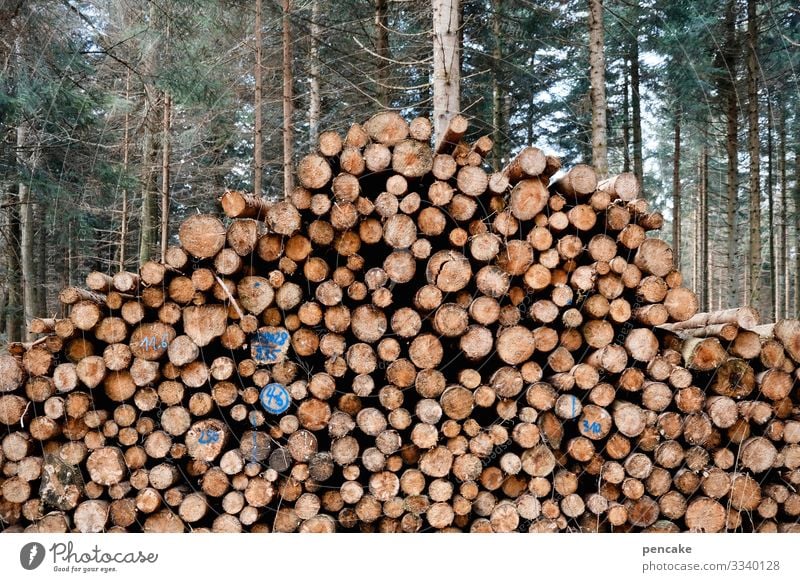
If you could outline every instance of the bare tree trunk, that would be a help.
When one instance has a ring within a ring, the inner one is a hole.
[[[640,80],[638,35],[638,6],[635,15],[636,20],[632,34],[630,49],[630,73],[633,138],[633,170],[643,190],[643,153],[641,117]],[[641,196],[644,196],[643,191]]]
[[[504,120],[503,109],[505,98],[505,94],[501,71],[503,57],[501,39],[502,0],[492,0],[492,32],[493,38],[492,61],[493,66],[492,89],[492,121],[494,148],[492,162],[494,171],[499,171],[504,163]]]
[[[675,264],[680,269],[681,245],[681,190],[680,171],[681,149],[681,109],[676,99],[676,107],[674,115],[674,142],[673,165],[673,212],[672,235],[672,242]]]
[[[19,260],[20,254],[19,242],[20,238],[17,191],[18,187],[16,183],[11,183],[14,179],[12,174],[7,181],[0,182],[2,186],[0,193],[5,193],[2,199],[4,218],[4,229],[0,233],[3,249],[5,268],[3,284],[4,289],[3,300],[3,327],[0,333],[7,333],[7,340],[11,342],[20,340],[21,314],[21,289]],[[3,162],[8,168],[13,168],[16,162],[15,149],[16,142],[9,139],[0,142],[2,146]]]
[[[123,168],[124,178],[123,183],[126,184],[122,192],[122,205],[120,223],[119,255],[118,268],[119,271],[124,271],[127,251],[128,223],[128,202],[127,175],[129,167],[129,146],[130,142],[129,127],[130,121],[127,107],[124,117],[123,150]],[[130,70],[128,70],[126,76],[125,102],[127,103],[130,97]]]
[[[724,45],[728,51],[725,56],[727,70],[727,78],[724,84],[727,91],[726,100],[726,143],[727,165],[726,211],[727,233],[727,274],[728,278],[729,306],[738,304],[740,281],[738,265],[741,264],[736,260],[737,242],[737,217],[736,213],[738,202],[738,99],[735,80],[736,70],[735,55],[734,51],[736,42],[736,0],[729,0],[726,7],[725,20],[726,33]]]
[[[459,35],[461,11],[460,6],[460,0],[433,0],[433,107],[435,139],[437,143],[443,137],[451,117],[460,111],[460,46]]]
[[[788,210],[786,159],[786,127],[785,112],[783,104],[779,103],[777,115],[779,144],[778,161],[780,219],[778,229],[778,242],[779,246],[778,255],[779,264],[778,269],[780,276],[782,294],[781,311],[778,318],[790,318],[790,280],[788,266],[788,254],[789,244],[787,240]]]
[[[170,136],[171,114],[171,95],[165,91],[164,98],[162,128],[162,151],[161,186],[161,232],[160,243],[161,249],[161,261],[165,263],[169,237],[170,195],[170,159],[171,151]]]
[[[623,172],[629,172],[631,167],[630,148],[630,111],[629,94],[630,90],[629,83],[629,74],[630,70],[627,59],[623,59],[623,138]]]
[[[375,0],[375,18],[376,36],[375,51],[378,56],[375,80],[377,87],[377,99],[384,108],[389,106],[388,78],[389,66],[388,11],[388,4],[387,0]]]
[[[140,265],[150,260],[156,240],[156,224],[157,220],[156,205],[157,188],[156,182],[157,135],[159,130],[158,101],[158,92],[154,84],[155,66],[158,48],[156,33],[152,32],[153,36],[149,40],[146,50],[144,71],[145,87],[145,101],[144,132],[142,148],[142,201],[140,227],[139,261]],[[150,3],[149,22],[152,31],[154,31],[157,18],[157,8],[155,3]]]
[[[693,210],[693,221],[691,246],[692,272],[692,278],[693,290],[698,297],[698,304],[702,306],[701,287],[701,267],[700,263],[701,259],[701,251],[700,242],[701,232],[700,225],[702,176],[702,165],[698,158],[697,169],[697,194],[695,204]]]
[[[795,181],[793,193],[795,228],[795,262],[794,285],[795,294],[794,297],[794,308],[795,314],[800,314],[800,143],[796,144],[794,161],[795,177]]]
[[[153,119],[157,105],[150,100],[155,98],[155,94],[146,96],[144,133],[142,149],[143,153],[142,166],[142,202],[140,228],[139,263],[143,264],[151,258],[156,234],[156,203],[155,199],[157,195],[155,169],[157,150],[156,140],[154,135],[157,130]]]
[[[709,202],[709,153],[707,132],[703,130],[703,144],[701,154],[703,166],[702,203],[701,225],[702,259],[704,281],[703,290],[703,308],[706,312],[711,310],[714,289],[713,284],[713,266],[711,262],[711,258],[709,234],[709,217],[711,212]]]
[[[49,279],[47,275],[48,241],[52,240],[48,235],[46,226],[47,224],[46,209],[42,204],[36,204],[36,218],[39,228],[36,238],[36,278],[38,282],[36,290],[35,315],[41,317],[49,314],[47,307],[48,291],[48,285]]]
[[[775,237],[776,232],[775,215],[773,167],[773,122],[771,97],[768,93],[767,100],[767,188],[768,210],[768,241],[769,253],[770,297],[773,317],[776,322],[779,317],[779,292],[776,250]]]
[[[316,148],[320,132],[321,100],[320,77],[319,41],[322,31],[321,27],[319,23],[320,17],[320,0],[312,0],[312,11],[310,29],[310,68],[309,109],[308,113],[309,121],[309,138],[311,149]]]
[[[608,161],[606,123],[606,112],[607,106],[605,90],[605,65],[603,11],[603,0],[589,0],[589,50],[590,72],[590,85],[592,109],[592,162],[599,177],[606,177],[608,173]]]
[[[756,0],[747,0],[747,29],[748,49],[747,68],[748,104],[748,145],[750,161],[749,180],[749,249],[748,253],[749,279],[749,295],[746,299],[746,305],[758,306],[760,301],[760,282],[762,263],[761,236],[760,181],[760,158],[758,96],[758,63],[757,58],[758,36],[758,25],[756,15]]]
[[[8,220],[7,219],[6,268],[7,288],[6,311],[6,325],[7,341],[12,342],[21,341],[22,313],[22,303],[20,259],[20,227],[16,197],[10,190],[7,199],[8,206],[6,209]]]
[[[294,141],[292,120],[293,112],[293,88],[291,38],[291,25],[290,21],[291,5],[291,0],[283,0],[283,107],[283,163],[284,185],[284,197],[288,197],[293,189],[293,175],[292,158]]]
[[[254,114],[253,183],[253,191],[256,196],[262,196],[262,177],[263,168],[262,149],[263,145],[262,130],[262,111],[263,85],[262,52],[263,48],[262,31],[262,0],[256,0],[255,15],[255,62],[254,73],[255,81]]]
[[[0,333],[6,333],[6,339],[10,342],[20,341],[21,315],[21,288],[19,259],[20,255],[20,238],[17,181],[12,172],[7,177],[0,174],[0,195],[5,215],[4,228],[0,233],[0,240],[4,250],[5,268],[3,285],[4,289],[3,298],[2,327]],[[4,2],[0,15],[0,69],[3,73],[0,77],[0,91],[13,96],[15,89],[14,77],[16,28],[12,24],[22,8],[24,0],[12,0]],[[12,127],[7,127],[8,135],[0,135],[0,162],[8,168],[14,168],[16,164],[15,146],[16,142]]]
[[[17,127],[17,165],[19,174],[18,195],[19,199],[21,240],[20,251],[24,325],[36,316],[36,290],[37,284],[34,263],[34,206],[32,200],[30,184],[32,180],[34,153],[25,153],[28,149],[28,133],[29,129],[26,121],[22,121]],[[30,341],[34,337],[25,328],[24,337]]]
[[[7,282],[3,282],[5,283],[0,287],[0,336],[5,334],[6,330],[7,317],[7,313],[6,309],[7,305]],[[4,270],[4,275],[7,274],[7,269]],[[5,256],[2,257],[4,264],[5,262]]]
[[[67,250],[67,258],[66,265],[67,269],[66,278],[66,286],[72,285],[74,277],[73,276],[75,271],[74,258],[74,233],[73,222],[71,219],[68,224]]]
[[[702,311],[708,311],[709,305],[709,290],[707,273],[710,270],[707,239],[708,233],[708,175],[708,153],[705,141],[700,152],[698,172],[698,210],[696,226],[697,248],[698,262],[696,291]]]

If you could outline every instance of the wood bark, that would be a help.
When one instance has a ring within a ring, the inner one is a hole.
[[[283,113],[283,197],[288,198],[294,187],[293,163],[292,161],[294,145],[294,131],[292,118],[294,110],[293,91],[292,44],[291,22],[292,0],[283,0],[282,11],[282,50],[283,91],[282,95]]]
[[[160,252],[161,262],[165,261],[169,238],[170,196],[170,157],[171,153],[170,134],[170,130],[172,114],[172,103],[171,96],[168,92],[164,92],[163,103],[163,113],[161,143],[162,151],[161,182],[161,209],[160,232]]]
[[[262,61],[263,55],[262,20],[262,0],[256,0],[254,24],[255,57],[254,74],[255,83],[254,104],[254,136],[253,159],[253,191],[256,197],[260,197],[263,191],[262,187],[263,177],[263,123],[262,119],[263,113],[263,68]]]
[[[602,0],[589,0],[588,12],[589,16],[589,54],[590,76],[590,93],[592,105],[592,163],[601,179],[608,175],[608,161],[606,127],[605,62],[604,33],[603,17],[604,13]]]
[[[309,140],[311,144],[315,144],[319,141],[321,110],[321,91],[320,42],[322,35],[320,8],[320,0],[313,0],[311,9],[309,63],[310,70],[309,89],[309,107],[308,112],[309,134]]]
[[[435,140],[437,144],[444,142],[445,133],[452,117],[460,112],[460,84],[461,70],[460,54],[461,50],[460,43],[461,13],[460,0],[433,0],[433,119]]]
[[[761,196],[760,173],[760,154],[758,88],[759,67],[758,62],[758,32],[757,9],[755,0],[747,0],[747,80],[748,102],[748,142],[749,166],[749,230],[747,262],[748,270],[746,304],[759,306],[761,298],[762,253],[761,248]]]

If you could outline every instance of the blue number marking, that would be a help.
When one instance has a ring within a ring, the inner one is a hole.
[[[286,342],[289,336],[288,332],[284,331],[279,331],[277,332],[259,332],[259,341],[268,344],[272,344],[276,346],[283,346]]]
[[[260,363],[275,363],[281,355],[283,347],[289,339],[289,333],[284,330],[274,332],[269,332],[259,331],[256,335],[256,339],[253,343],[254,355],[254,359]]]
[[[219,439],[219,435],[218,431],[211,429],[202,430],[198,442],[202,444],[216,443]]]
[[[167,349],[169,341],[168,339],[168,335],[164,334],[159,343],[157,336],[147,336],[142,339],[139,344],[140,347],[144,347],[145,351],[161,349]]]
[[[587,420],[583,420],[582,424],[584,432],[590,432],[594,434],[599,434],[601,431],[601,425],[597,422],[592,422],[590,425]]]
[[[265,410],[273,414],[280,414],[286,411],[289,407],[291,403],[291,398],[287,390],[282,384],[276,383],[271,383],[264,387],[260,394],[260,401]]]

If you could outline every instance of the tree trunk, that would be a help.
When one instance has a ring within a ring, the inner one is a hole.
[[[643,189],[643,165],[641,114],[640,83],[639,55],[638,34],[638,8],[634,16],[635,19],[630,48],[630,80],[633,134],[633,170]]]
[[[493,66],[492,87],[492,121],[494,148],[492,165],[495,172],[499,171],[504,163],[503,155],[504,131],[504,108],[505,94],[501,70],[503,57],[501,36],[502,0],[492,0],[492,32],[493,38],[492,61]]]
[[[623,62],[623,127],[623,172],[629,172],[631,167],[630,150],[630,114],[629,91],[630,93],[629,80],[630,69],[627,58]]]
[[[672,243],[676,266],[680,269],[681,243],[681,191],[680,170],[681,148],[681,109],[676,100],[676,107],[674,115],[674,143],[673,166],[673,208]]]
[[[67,268],[66,281],[67,286],[72,285],[74,279],[75,269],[75,251],[74,253],[75,244],[74,223],[71,219],[68,224],[67,253],[67,259],[66,263]]]
[[[778,160],[778,168],[780,199],[780,221],[778,227],[778,256],[779,264],[778,269],[782,295],[781,310],[778,318],[786,318],[790,316],[790,290],[788,263],[789,245],[787,240],[788,228],[788,201],[786,165],[786,126],[785,111],[782,103],[779,103],[777,116],[779,145]]]
[[[773,133],[774,127],[771,95],[767,94],[767,184],[766,188],[768,201],[768,238],[769,253],[770,297],[773,317],[776,322],[779,317],[779,292],[776,250],[775,236],[776,232],[775,216],[773,158]]]
[[[729,305],[739,304],[739,271],[737,267],[739,263],[736,259],[736,254],[738,241],[736,235],[738,195],[738,98],[735,80],[736,72],[735,52],[736,34],[736,0],[729,0],[726,7],[725,20],[726,31],[724,60],[727,74],[723,83],[725,90],[727,174],[726,196],[727,250],[727,281],[729,293]]]
[[[28,133],[29,129],[26,121],[17,126],[17,163],[19,179],[18,188],[18,193],[20,213],[20,229],[21,233],[20,246],[22,296],[23,300],[23,325],[35,317],[36,303],[36,290],[37,284],[34,263],[34,207],[31,197],[31,190],[30,186],[34,170],[32,161],[36,158],[33,152],[26,154],[28,146]],[[33,336],[25,329],[23,334],[27,340],[32,340]]]
[[[451,117],[460,112],[460,50],[459,35],[461,11],[460,6],[460,0],[433,0],[433,106],[435,141],[438,144],[445,134]]]
[[[758,38],[758,27],[756,11],[756,0],[747,0],[747,31],[748,47],[747,70],[748,102],[748,145],[750,161],[749,176],[749,223],[748,276],[749,286],[745,304],[758,306],[760,302],[760,282],[762,262],[761,238],[760,179],[760,155],[758,97],[758,62],[757,58]]]
[[[309,140],[311,149],[316,148],[320,133],[321,101],[320,79],[321,75],[320,69],[319,44],[322,29],[319,23],[320,19],[320,0],[312,0],[312,11],[310,27],[310,68],[309,109],[308,113],[309,119]],[[380,2],[384,0],[376,0]]]
[[[375,0],[375,22],[376,32],[375,51],[378,56],[375,80],[377,87],[377,99],[384,108],[388,108],[390,103],[388,87],[389,59],[388,18],[388,11],[387,0]]]
[[[795,292],[794,301],[794,309],[796,314],[800,312],[800,143],[797,143],[795,151],[795,183],[793,193],[795,228],[795,262],[794,285]]]
[[[262,175],[263,170],[262,149],[263,145],[262,132],[262,111],[263,85],[262,52],[263,48],[262,31],[262,0],[256,0],[255,15],[255,65],[254,70],[255,84],[254,107],[254,133],[253,164],[253,191],[256,196],[262,196]]]
[[[6,309],[7,305],[7,291],[8,283],[4,281],[4,283],[0,288],[0,335],[4,335],[6,331],[7,315]],[[5,256],[2,257],[4,264],[5,262]],[[4,269],[4,273],[7,273],[7,269]]]
[[[713,270],[711,262],[711,258],[709,242],[709,216],[710,212],[709,207],[709,159],[708,140],[707,133],[703,130],[703,144],[701,152],[701,157],[703,166],[702,173],[703,178],[702,189],[702,210],[700,218],[701,234],[701,255],[703,279],[703,294],[702,309],[709,312],[711,309],[713,289]]]
[[[590,72],[590,91],[592,107],[592,162],[599,178],[605,178],[608,174],[608,163],[606,121],[605,66],[603,13],[603,0],[589,0],[589,50]]]
[[[10,188],[5,199],[6,207],[7,226],[5,250],[6,264],[6,330],[8,342],[16,342],[21,340],[22,314],[21,277],[19,259],[20,226],[16,196]]]
[[[122,205],[120,221],[119,255],[118,266],[118,271],[124,271],[127,252],[128,222],[128,200],[127,177],[129,166],[129,146],[130,142],[129,123],[130,121],[127,107],[124,117],[123,144],[123,163],[124,187],[122,193]],[[126,103],[130,100],[130,70],[127,71],[126,78],[125,99]]]
[[[294,143],[292,119],[293,113],[293,89],[291,33],[290,15],[291,11],[291,0],[283,0],[283,13],[282,17],[283,37],[283,155],[284,198],[288,198],[293,189],[293,173],[292,156]]]
[[[170,164],[171,146],[170,141],[171,107],[172,103],[171,96],[168,92],[164,92],[164,98],[162,128],[162,157],[161,180],[161,235],[160,239],[161,243],[161,262],[165,261],[169,238],[170,196]]]
[[[149,23],[151,34],[146,50],[143,78],[144,78],[145,110],[143,127],[142,158],[142,199],[140,229],[139,264],[141,265],[150,260],[156,239],[157,208],[156,203],[157,190],[156,179],[157,135],[159,131],[158,100],[158,92],[154,83],[154,78],[159,48],[155,30],[157,15],[157,8],[155,3],[151,3],[149,11]]]
[[[698,166],[698,193],[697,216],[695,229],[697,262],[696,273],[696,292],[698,296],[701,311],[708,311],[708,283],[707,272],[711,269],[708,264],[707,239],[707,215],[708,211],[707,190],[708,182],[707,171],[708,167],[707,154],[707,147],[704,143],[701,149]]]
[[[36,211],[37,221],[40,226],[36,238],[36,278],[38,282],[36,286],[36,299],[34,313],[35,315],[42,316],[49,313],[47,306],[47,298],[48,284],[49,280],[47,271],[48,243],[51,239],[47,232],[47,217],[46,208],[40,204],[36,204]]]
[[[700,239],[700,218],[701,206],[700,202],[701,196],[701,186],[702,180],[701,171],[702,165],[698,159],[697,172],[697,195],[693,210],[693,223],[691,247],[691,260],[693,291],[697,294],[699,303],[702,303],[701,286],[699,281],[700,263],[700,255],[701,255],[699,243]]]
[[[142,204],[140,222],[140,231],[139,259],[140,265],[150,260],[155,241],[156,225],[156,183],[155,170],[157,147],[155,136],[156,128],[155,113],[158,106],[150,100],[156,96],[152,94],[146,97],[144,133],[142,149],[143,154],[142,165]]]

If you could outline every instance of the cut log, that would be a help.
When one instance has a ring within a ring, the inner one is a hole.
[[[231,218],[263,218],[270,204],[264,199],[244,192],[228,190],[221,196],[221,206],[226,215]]]
[[[193,215],[182,223],[179,230],[179,238],[183,249],[196,258],[209,258],[215,256],[224,246],[226,239],[226,229],[218,219],[209,215]]]

